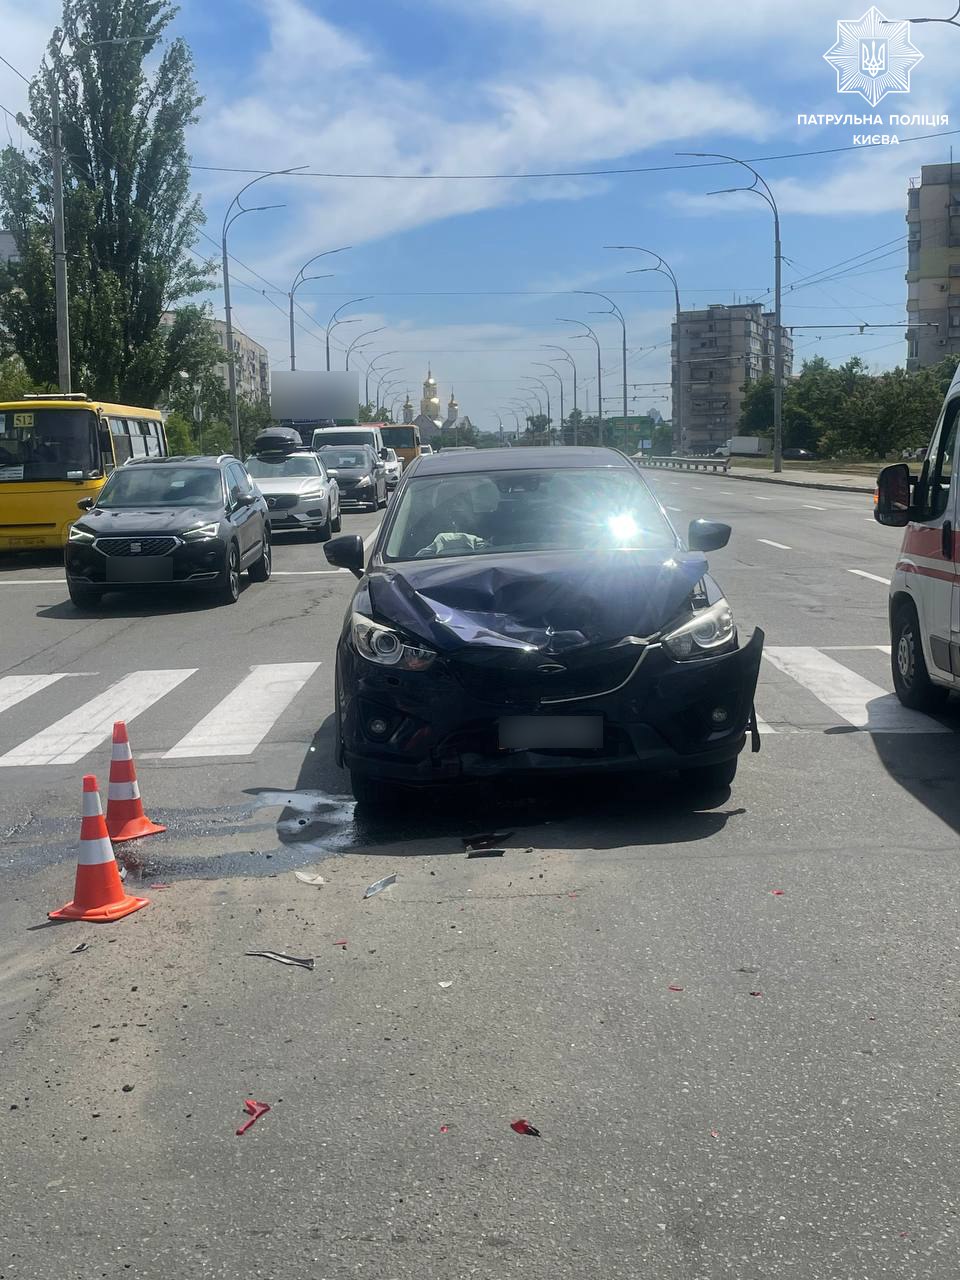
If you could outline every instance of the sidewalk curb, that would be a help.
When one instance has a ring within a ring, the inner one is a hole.
[[[859,486],[801,481],[784,481],[765,476],[751,476],[735,474],[728,472],[722,478],[729,480],[735,480],[776,485],[786,490],[797,488],[857,494],[874,494],[875,486]]]

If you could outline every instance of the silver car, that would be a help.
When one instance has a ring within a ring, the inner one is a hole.
[[[336,478],[329,475],[317,454],[310,449],[288,452],[262,452],[247,458],[245,466],[266,500],[269,512],[271,531],[275,533],[302,531],[313,532],[320,541],[327,541],[332,534],[341,532],[340,490]]]

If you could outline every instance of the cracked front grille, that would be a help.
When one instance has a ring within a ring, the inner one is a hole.
[[[117,538],[98,538],[94,546],[105,555],[113,557],[124,556],[160,556],[172,553],[179,540],[174,537]]]
[[[461,653],[449,660],[450,668],[461,686],[472,696],[482,701],[506,707],[530,706],[570,698],[597,696],[617,688],[627,680],[644,653],[641,647],[632,645],[604,651],[590,650],[584,653],[556,655],[538,654],[528,661],[507,665],[496,651]]]

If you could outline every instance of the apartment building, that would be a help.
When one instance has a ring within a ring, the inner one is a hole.
[[[234,326],[232,332],[237,391],[238,395],[253,400],[270,399],[270,360],[268,350]],[[226,351],[226,325],[224,320],[210,318],[219,344]],[[215,367],[225,386],[228,386],[228,365],[225,359]],[[174,312],[166,312],[161,319],[161,324],[171,324]]]
[[[949,164],[923,166],[920,177],[911,179],[907,195],[908,269],[906,276],[908,290],[907,369],[914,370],[936,363],[951,354],[960,354],[960,166]]]
[[[758,303],[729,305],[715,304],[703,310],[682,311],[672,327],[672,372],[673,416],[676,449],[694,454],[710,452],[737,433],[746,384],[774,370],[774,317]],[[790,334],[783,333],[783,378],[791,377],[793,352]],[[679,439],[680,407],[682,401],[683,440]]]

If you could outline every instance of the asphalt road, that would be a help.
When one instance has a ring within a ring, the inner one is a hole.
[[[761,624],[768,639],[757,702],[764,725],[762,753],[745,756],[729,799],[698,808],[677,784],[602,783],[429,800],[389,822],[356,816],[331,757],[332,652],[353,579],[328,570],[317,543],[278,545],[272,582],[248,586],[233,609],[152,597],[109,601],[98,616],[78,616],[51,561],[0,562],[0,807],[0,1209],[3,1280],[100,1277],[567,1278],[571,1280],[952,1279],[958,1274],[958,875],[960,716],[955,706],[940,720],[907,716],[889,696],[885,589],[899,537],[874,525],[869,496],[780,489],[718,477],[656,475],[654,482],[679,527],[698,514],[731,521],[735,536],[711,561],[743,628]],[[43,927],[46,911],[71,897],[82,772],[107,777],[110,721],[123,700],[147,811],[170,829],[122,854],[150,906],[116,925]],[[493,827],[512,832],[504,859],[465,859],[460,836]],[[312,973],[242,954],[262,947],[317,958]],[[273,1107],[242,1138],[244,1097]],[[365,902],[364,886],[393,872],[398,884]],[[344,528],[371,534],[376,517],[351,516]],[[299,883],[294,867],[322,873],[322,888]],[[519,1117],[540,1129],[537,1139],[510,1130]]]

